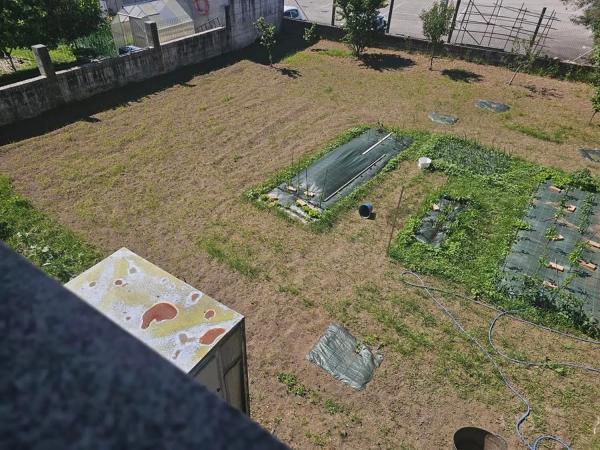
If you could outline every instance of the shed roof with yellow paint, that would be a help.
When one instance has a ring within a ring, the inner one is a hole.
[[[242,320],[243,316],[149,262],[126,248],[122,248],[99,263],[70,281],[65,286],[92,306],[187,373],[195,367],[217,342]]]

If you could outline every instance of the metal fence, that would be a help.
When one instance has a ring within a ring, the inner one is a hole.
[[[519,7],[507,6],[503,4],[503,0],[498,0],[492,4],[486,4],[478,3],[474,0],[468,0],[466,7],[459,13],[462,0],[457,0],[456,7],[448,42],[464,45],[472,45],[510,51],[522,52],[525,47],[528,52],[538,53],[544,48],[550,31],[556,29],[554,25],[558,20],[554,10],[550,12],[545,7],[540,11],[528,10],[524,3]]]

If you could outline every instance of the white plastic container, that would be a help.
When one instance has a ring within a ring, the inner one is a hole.
[[[426,157],[420,157],[418,160],[418,166],[420,170],[426,169],[430,166],[432,161],[430,158]]]

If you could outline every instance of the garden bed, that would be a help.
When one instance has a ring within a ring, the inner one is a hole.
[[[600,320],[600,273],[598,269],[600,262],[600,208],[597,194],[573,188],[559,189],[548,181],[539,187],[528,210],[523,219],[523,223],[510,250],[503,267],[505,285],[512,295],[520,295],[527,286],[527,277],[538,280],[544,290],[554,291],[563,290],[580,300],[586,313]]]
[[[593,315],[597,318],[598,305],[594,291],[598,292],[599,282],[596,257],[591,245],[583,246],[577,242],[600,242],[594,235],[600,228],[596,221],[597,214],[585,215],[586,210],[597,209],[597,200],[574,185],[594,189],[596,181],[584,171],[571,175],[529,163],[475,143],[452,137],[434,137],[419,149],[419,156],[426,156],[433,160],[429,170],[445,172],[449,178],[446,185],[426,199],[418,213],[409,220],[400,231],[389,254],[415,271],[439,275],[464,284],[475,293],[484,295],[507,307],[543,307],[530,313],[547,317],[549,321],[578,326],[586,330],[594,330]],[[539,277],[536,287],[542,292],[550,287],[552,291],[562,286],[568,287],[567,294],[579,297],[580,301],[565,300],[564,294],[558,299],[553,291],[541,300],[525,294],[514,277],[519,274]],[[536,214],[540,215],[537,228],[530,226],[526,212],[536,190],[546,196],[535,200],[538,207]],[[553,203],[561,202],[574,211],[556,215]],[[548,245],[543,244],[546,231],[558,240],[551,246],[555,252],[547,252]],[[459,213],[451,198],[469,206]],[[576,260],[578,267],[571,269],[568,258]],[[446,199],[444,206],[449,214],[442,214],[441,199]],[[518,241],[505,263],[515,237]],[[537,269],[543,256],[545,266],[542,271]],[[550,178],[556,186],[550,191]],[[446,215],[442,223],[437,219]]]
[[[376,128],[361,126],[347,131],[316,156],[284,170],[273,177],[271,182],[266,183],[263,187],[249,193],[250,197],[263,205],[280,210],[293,219],[297,219],[304,223],[316,223],[325,217],[330,220],[333,213],[332,207],[374,178],[387,167],[397,161],[400,154],[412,145],[414,139],[407,135],[400,135],[391,130],[380,127]]]

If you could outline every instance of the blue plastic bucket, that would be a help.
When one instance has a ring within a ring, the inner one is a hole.
[[[373,210],[373,205],[369,203],[365,203],[365,204],[360,205],[358,209],[359,215],[363,218],[370,218]]]

